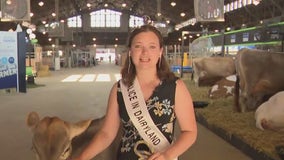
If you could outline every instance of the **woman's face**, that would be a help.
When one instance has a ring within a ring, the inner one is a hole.
[[[149,31],[147,32],[142,32],[136,35],[133,39],[132,44],[131,42],[130,54],[133,62],[137,69],[156,68],[156,65],[161,55],[163,50],[160,46],[159,40],[155,33]]]

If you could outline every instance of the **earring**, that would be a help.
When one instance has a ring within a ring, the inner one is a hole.
[[[158,67],[160,68],[161,66],[161,59],[162,61],[161,57],[161,53],[159,59],[159,63]]]
[[[131,57],[129,53],[128,60],[129,60],[128,67],[128,73],[130,73],[131,61]]]

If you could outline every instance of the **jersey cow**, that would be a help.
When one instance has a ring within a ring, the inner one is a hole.
[[[33,134],[32,143],[32,148],[36,155],[36,160],[66,160],[71,158],[78,154],[91,140],[94,135],[98,130],[102,124],[103,118],[92,120],[83,120],[76,123],[71,123],[64,121],[57,117],[45,117],[40,120],[39,116],[36,112],[32,112],[28,114],[27,121],[27,125],[31,130]],[[114,152],[117,148],[118,141],[114,141],[114,142],[110,147],[95,158],[95,160],[112,160],[116,158]]]
[[[284,70],[283,72],[284,64],[284,54],[259,50],[242,49],[238,51],[235,62],[236,62],[237,80],[235,90],[235,104],[237,112],[251,111],[256,109],[259,105],[268,100],[271,96],[280,91],[284,90]]]
[[[262,130],[267,129],[273,130],[276,131],[284,131],[284,91],[281,91],[272,96],[269,100],[260,105],[257,109],[255,113],[256,127]]]
[[[194,58],[193,61],[193,75],[192,77],[195,83],[199,86],[211,86],[221,79],[230,75],[232,75],[236,73],[235,68],[234,61],[233,57],[204,57],[202,58]]]

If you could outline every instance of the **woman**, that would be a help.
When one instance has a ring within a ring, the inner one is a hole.
[[[173,160],[183,153],[195,142],[197,135],[197,130],[192,100],[191,96],[185,84],[170,71],[163,54],[163,38],[160,32],[154,27],[150,25],[144,25],[134,30],[130,35],[128,44],[129,50],[129,54],[124,66],[121,71],[122,79],[112,87],[109,97],[108,103],[108,107],[105,120],[103,126],[95,136],[90,144],[76,160],[89,160],[109,146],[114,139],[120,127],[120,122],[122,122],[123,134],[120,143],[120,147],[117,154],[117,160]],[[177,119],[181,132],[175,141],[173,133],[176,118]]]

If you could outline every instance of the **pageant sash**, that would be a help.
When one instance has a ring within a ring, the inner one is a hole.
[[[143,139],[156,151],[161,152],[165,150],[170,144],[166,138],[157,127],[154,123],[147,109],[147,107],[137,79],[135,79],[133,84],[129,87],[125,86],[120,80],[121,89],[123,96],[124,102],[126,106],[126,109],[131,120],[134,125]]]

